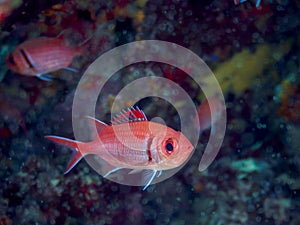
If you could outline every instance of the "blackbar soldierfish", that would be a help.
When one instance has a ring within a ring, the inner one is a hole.
[[[191,154],[194,148],[188,139],[180,132],[176,131],[169,127],[155,122],[148,121],[143,111],[138,108],[131,108],[123,110],[121,114],[113,118],[110,126],[93,118],[88,117],[91,122],[96,123],[98,136],[102,142],[100,143],[97,137],[92,141],[86,143],[55,136],[46,136],[46,138],[53,141],[70,147],[75,149],[75,153],[71,159],[65,173],[68,173],[80,160],[84,156],[90,154],[96,154],[111,165],[114,166],[106,171],[106,176],[120,169],[131,169],[135,171],[148,170],[152,170],[153,174],[148,179],[145,183],[145,190],[151,183],[157,174],[157,177],[162,171],[172,169],[181,166],[188,158]]]
[[[12,52],[8,55],[7,60],[7,64],[10,69],[15,72],[23,75],[32,76],[36,76],[44,80],[49,80],[45,74],[64,68],[73,70],[68,66],[72,63],[74,56],[81,55],[83,50],[82,45],[75,47],[70,46],[66,43],[64,39],[59,37],[55,38],[43,37],[39,37],[37,38],[33,38],[22,43]]]

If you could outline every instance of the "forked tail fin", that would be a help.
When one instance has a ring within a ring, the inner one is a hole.
[[[73,150],[73,154],[64,173],[65,174],[66,174],[80,161],[83,157],[83,156],[79,150],[78,144],[80,143],[80,142],[65,138],[56,136],[45,136],[45,138],[52,141],[69,147]]]

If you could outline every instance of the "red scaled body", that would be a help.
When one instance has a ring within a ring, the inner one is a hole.
[[[39,37],[28,40],[19,45],[7,58],[7,63],[9,68],[15,72],[21,74],[31,76],[37,76],[51,72],[61,69],[66,68],[71,64],[75,56],[81,54],[81,47],[77,48],[68,46],[64,40],[60,38]]]
[[[105,170],[104,178],[117,170],[124,169],[131,169],[134,171],[149,170],[153,171],[152,177],[147,180],[148,182],[144,189],[152,182],[157,172],[161,172],[167,170],[179,167],[186,161],[191,154],[194,148],[188,139],[180,132],[176,131],[171,128],[161,124],[149,121],[147,119],[143,112],[137,108],[131,108],[112,119],[112,125],[108,125],[93,118],[88,118],[92,123],[96,125],[97,131],[96,137],[93,141],[85,143],[59,137],[55,136],[45,136],[51,140],[66,145],[75,149],[75,153],[66,170],[66,173],[72,169],[83,156],[91,154],[96,155],[106,162],[108,166]]]
[[[115,166],[133,169],[141,169],[164,170],[175,168],[184,163],[193,150],[193,147],[183,134],[163,125],[148,121],[140,121],[126,124],[120,124],[104,127],[99,134],[99,139],[97,138],[93,141],[89,143],[79,143],[78,148],[83,155],[88,154],[97,154],[106,161]],[[165,148],[168,143],[172,145],[172,150],[169,151]]]

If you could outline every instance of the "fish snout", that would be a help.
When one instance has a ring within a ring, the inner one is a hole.
[[[6,57],[6,61],[9,68],[10,67],[17,65],[16,64],[14,57],[12,53],[11,53]]]
[[[9,69],[16,73],[21,73],[20,65],[20,61],[17,55],[13,52],[9,54],[6,58],[6,62]]]

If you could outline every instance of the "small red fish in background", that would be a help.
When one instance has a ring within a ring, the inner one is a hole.
[[[51,80],[46,74],[57,70],[64,69],[68,69],[73,71],[77,71],[69,67],[73,60],[75,56],[83,54],[83,45],[76,47],[69,46],[62,38],[38,37],[40,38],[33,38],[24,42],[17,47],[13,52],[8,55],[7,60],[7,64],[10,69],[15,72],[23,75],[30,76],[36,76],[43,80]]]
[[[21,4],[21,1],[4,0],[0,0],[0,23],[4,22],[6,18],[10,15],[11,12]]]
[[[105,169],[105,177],[109,176],[110,174],[122,169],[132,169],[131,174],[143,170],[148,170],[152,171],[152,175],[143,177],[144,190],[151,184],[155,176],[160,176],[163,171],[179,167],[186,161],[191,154],[194,148],[188,139],[180,132],[176,131],[169,127],[155,122],[148,121],[143,111],[138,108],[131,108],[123,110],[121,114],[116,116],[112,119],[111,126],[88,116],[89,121],[96,125],[97,129],[97,136],[93,141],[86,143],[55,136],[46,136],[47,139],[70,147],[75,150],[75,152],[68,165],[65,173],[67,173],[85,156],[91,154],[97,155],[111,166]],[[97,137],[101,139],[101,143]]]
[[[10,13],[12,9],[12,8],[9,1],[3,1],[5,2],[0,2],[0,22],[1,24]]]
[[[215,121],[219,119],[219,115],[221,115],[217,112],[222,112],[220,111],[224,109],[220,100],[216,98],[212,98],[208,100],[212,103],[211,107],[210,109],[209,103],[207,99],[205,99],[197,109],[200,126],[200,130],[201,132],[211,127],[211,126]],[[214,116],[212,119],[211,114],[215,115]]]

